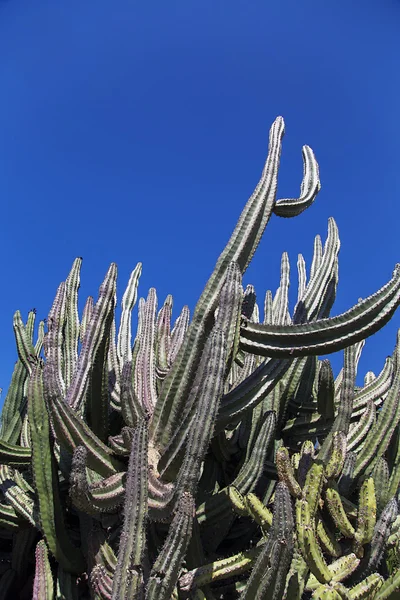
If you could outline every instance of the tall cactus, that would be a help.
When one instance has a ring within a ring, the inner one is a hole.
[[[107,271],[96,302],[90,295],[80,316],[78,296],[82,259],[77,257],[67,278],[59,286],[45,326],[41,321],[35,338],[35,311],[30,311],[26,323],[18,310],[13,319],[18,358],[3,408],[0,435],[0,598],[87,600],[141,600],[299,599],[396,599],[400,585],[400,414],[399,410],[400,340],[377,376],[368,371],[362,386],[356,384],[357,366],[366,339],[386,323],[400,304],[400,265],[386,285],[339,316],[331,316],[338,283],[339,230],[333,218],[329,219],[326,241],[317,234],[309,272],[303,255],[298,254],[298,295],[293,311],[289,305],[290,265],[288,253],[282,253],[279,286],[275,294],[267,290],[261,317],[255,287],[242,288],[242,277],[272,216],[295,217],[312,205],[320,189],[319,168],[311,148],[303,146],[304,173],[298,198],[277,199],[277,180],[284,126],[280,116],[271,126],[268,155],[261,177],[198,301],[191,319],[187,306],[173,319],[173,297],[168,295],[159,310],[155,287],[138,301],[138,328],[132,340],[132,310],[137,298],[142,265],[136,264],[124,293],[119,327],[115,321],[117,266],[113,263]],[[335,379],[329,359],[319,357],[344,349],[344,367]]]

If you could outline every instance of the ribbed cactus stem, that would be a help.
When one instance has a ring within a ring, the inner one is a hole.
[[[123,598],[144,598],[144,574],[143,570],[146,541],[147,504],[148,492],[148,472],[147,453],[148,445],[147,422],[142,419],[138,424],[133,434],[126,486],[124,510],[124,522],[119,544],[118,560],[113,580],[112,600],[119,600]]]

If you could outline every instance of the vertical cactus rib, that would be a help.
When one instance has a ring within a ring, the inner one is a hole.
[[[130,427],[134,427],[140,419],[145,417],[145,411],[143,406],[136,395],[134,388],[132,374],[132,362],[125,362],[122,369],[120,382],[121,392],[121,396],[120,403],[122,416],[126,424]]]
[[[180,575],[180,567],[185,556],[192,533],[193,520],[194,516],[194,497],[188,492],[183,492],[179,498],[176,506],[175,513],[170,526],[167,537],[163,546],[155,561],[151,571],[146,593],[146,600],[170,600],[171,595]]]
[[[142,419],[134,430],[128,469],[124,509],[124,522],[119,545],[118,559],[113,579],[112,600],[119,600],[123,598],[134,598],[138,600],[144,597],[144,578],[143,569],[146,541],[146,530],[148,495],[147,458],[148,435],[146,421]]]
[[[48,556],[47,548],[43,539],[37,543],[35,555],[36,561],[32,600],[53,600],[54,596],[54,583],[51,569]]]
[[[158,397],[156,385],[156,368],[155,364],[156,340],[156,322],[157,300],[156,290],[152,287],[149,291],[148,296],[140,315],[141,322],[140,327],[140,333],[137,337],[138,349],[135,362],[134,375],[134,389],[140,403],[149,415],[153,413]]]
[[[18,355],[28,374],[31,372],[32,364],[37,361],[34,347],[32,343],[31,337],[22,320],[20,312],[16,311],[14,315],[13,324],[14,331],[18,353]]]
[[[298,274],[298,292],[297,303],[301,300],[304,294],[306,288],[307,282],[306,265],[305,260],[302,254],[298,254],[297,266]]]
[[[329,359],[323,359],[320,364],[320,368],[318,378],[318,387],[317,400],[318,412],[322,415],[325,420],[330,421],[334,419],[335,413],[335,405],[334,401],[335,397],[335,387],[333,373]]]
[[[340,243],[337,225],[333,218],[328,219],[328,234],[322,255],[318,264],[318,268],[311,275],[302,297],[299,301],[295,308],[294,319],[294,323],[303,323],[321,316],[319,313],[321,308],[321,303],[329,287],[329,284],[335,274],[335,267],[340,247]]]
[[[168,295],[158,315],[156,328],[157,332],[156,353],[156,370],[158,379],[163,380],[170,366],[169,358],[170,354],[171,338],[171,333],[170,328],[172,311],[173,299],[171,295]]]
[[[344,356],[344,364],[342,384],[340,394],[340,399],[336,416],[330,431],[323,444],[318,457],[322,460],[326,460],[332,443],[334,434],[340,432],[346,436],[348,435],[353,405],[355,381],[356,379],[356,365],[357,345],[345,347]]]
[[[12,443],[16,443],[19,437],[22,425],[22,418],[26,403],[26,399],[24,389],[27,376],[27,372],[22,362],[18,360],[15,365],[10,385],[2,408],[0,436],[4,442]]]
[[[63,373],[63,330],[65,322],[66,308],[66,286],[64,281],[58,287],[55,298],[47,319],[47,332],[44,341],[44,353],[46,360],[46,366],[51,365],[54,381],[61,396],[64,398],[66,389]]]
[[[88,463],[89,467],[97,470],[99,474],[106,476],[110,475],[120,470],[118,463],[112,456],[112,451],[96,436],[93,433],[86,423],[78,416],[68,404],[61,399],[61,395],[57,385],[57,378],[51,363],[46,361],[43,372],[44,390],[46,402],[49,409],[52,423],[58,439],[63,447],[72,453],[77,446],[84,445],[88,451]]]
[[[394,431],[400,420],[400,404],[398,400],[400,392],[400,329],[397,335],[397,342],[394,355],[395,371],[392,385],[374,426],[370,429],[364,442],[363,447],[358,454],[357,461],[354,473],[355,478],[365,471],[370,474],[377,460],[383,455],[387,448]]]
[[[207,341],[201,367],[204,374],[200,382],[199,393],[199,399],[193,423],[188,434],[185,454],[178,477],[177,488],[178,493],[186,491],[194,495],[200,475],[201,465],[213,434],[214,426],[223,389],[223,380],[227,351],[225,335],[219,328],[215,327]]]
[[[139,262],[131,273],[128,284],[122,299],[122,307],[121,318],[118,336],[117,348],[119,361],[122,365],[126,361],[132,361],[131,326],[131,313],[137,299],[137,289],[142,269],[142,263]]]
[[[242,299],[241,275],[236,263],[231,263],[227,271],[226,280],[221,290],[217,316],[211,336],[215,335],[217,330],[223,331],[224,340],[222,346],[219,346],[218,351],[225,362],[223,374],[219,372],[214,374],[217,378],[216,387],[218,394],[222,395],[225,379],[227,375],[227,363],[232,365],[232,360],[235,350],[240,314],[240,307]],[[166,473],[171,466],[187,437],[189,429],[196,413],[198,402],[202,403],[201,395],[205,393],[204,384],[208,376],[204,374],[211,368],[207,363],[211,349],[209,337],[205,345],[202,357],[191,388],[180,422],[171,438],[170,442],[161,457],[159,468],[161,473]],[[218,405],[221,400],[218,396]],[[214,420],[211,425],[214,429]]]
[[[79,333],[79,339],[82,345],[85,336],[88,325],[92,317],[93,312],[94,308],[94,300],[92,296],[88,296],[88,297],[84,306],[83,312],[80,324]]]
[[[117,271],[116,265],[112,263],[100,288],[98,300],[93,310],[92,316],[86,330],[74,375],[66,395],[66,401],[73,409],[78,409],[82,402],[84,395],[89,374],[91,362],[98,348],[104,333],[104,327],[107,322],[108,316],[113,313],[115,301],[115,290]]]
[[[43,395],[42,372],[41,364],[37,364],[33,368],[28,387],[28,411],[32,444],[32,463],[35,487],[37,494],[40,523],[50,551],[66,570],[79,573],[83,567],[83,558],[79,549],[74,546],[70,540],[66,529],[59,496],[57,476],[50,438],[50,422]]]
[[[256,561],[246,587],[239,600],[260,600],[267,597],[273,600],[279,600],[282,596],[287,574],[292,558],[294,545],[293,540],[294,523],[290,496],[287,486],[281,481],[276,488],[272,526],[268,536],[267,542],[263,547],[259,556]]]
[[[180,314],[176,320],[172,329],[171,334],[171,341],[168,359],[169,364],[172,364],[175,360],[182,345],[189,325],[190,313],[189,309],[186,304],[182,309]]]
[[[278,170],[284,126],[283,119],[279,116],[271,127],[268,157],[260,181],[245,207],[229,241],[219,258],[215,268],[196,306],[191,324],[181,350],[164,383],[161,397],[154,414],[151,427],[151,436],[160,443],[161,447],[165,447],[180,415],[183,403],[193,379],[203,342],[208,323],[216,307],[220,290],[225,278],[227,268],[232,261],[237,262],[242,273],[245,271],[257,247],[275,204]]]
[[[64,330],[64,350],[63,354],[64,378],[67,389],[70,384],[75,370],[78,358],[78,349],[79,331],[80,325],[78,311],[78,292],[80,284],[80,271],[82,262],[82,258],[76,258],[74,262],[71,270],[65,282],[66,294],[66,314]]]

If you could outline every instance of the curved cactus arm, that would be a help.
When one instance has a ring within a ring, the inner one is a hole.
[[[337,485],[334,481],[330,481],[324,495],[325,504],[332,519],[339,532],[344,536],[348,538],[354,538],[355,534],[355,530],[348,517],[344,508],[342,500],[339,493]]]
[[[252,493],[248,493],[244,498],[244,504],[247,512],[261,528],[265,536],[267,534],[272,524],[273,515],[269,509],[265,505],[256,495]]]
[[[349,600],[369,600],[370,597],[374,599],[379,598],[379,592],[377,597],[376,595],[378,591],[382,586],[383,582],[382,576],[376,573],[373,573],[358,584],[351,588],[348,592],[348,596]]]
[[[113,458],[111,450],[96,436],[93,433],[89,427],[74,411],[68,404],[61,399],[61,395],[57,385],[57,381],[51,363],[46,362],[44,368],[43,376],[44,384],[44,390],[47,406],[48,406],[53,426],[60,444],[72,453],[76,447],[82,445],[86,447],[88,451],[88,466],[92,468],[102,475],[106,477],[123,469],[117,460]]]
[[[382,370],[378,376],[365,383],[364,387],[357,391],[354,396],[354,408],[353,415],[358,417],[358,410],[362,412],[368,401],[371,400],[374,402],[386,395],[389,389],[393,379],[393,358],[389,355],[386,359]]]
[[[178,500],[173,519],[170,526],[166,540],[152,567],[146,593],[146,600],[170,600],[174,588],[179,578],[181,565],[186,553],[187,549],[192,533],[192,529],[194,514],[194,500],[192,495],[184,491]]]
[[[0,439],[0,463],[15,467],[22,466],[27,466],[31,464],[31,449],[28,447],[23,447],[19,445],[14,444],[10,444]]]
[[[118,357],[121,364],[126,361],[132,361],[131,322],[131,313],[137,299],[137,291],[139,280],[142,270],[142,263],[139,262],[132,272],[125,292],[122,299],[122,308],[120,325],[118,335],[117,349],[118,351]]]
[[[21,522],[21,520],[14,508],[8,504],[0,503],[0,524],[1,528],[6,530],[18,532]]]
[[[231,484],[238,489],[241,494],[247,494],[254,490],[264,470],[265,462],[272,445],[276,431],[276,417],[274,411],[270,411],[263,415],[261,427],[253,446],[249,451],[237,475]]]
[[[328,479],[337,479],[339,478],[343,468],[347,451],[347,441],[345,433],[339,430],[334,432],[332,436],[331,446],[329,454],[329,458],[326,463],[325,470],[325,477]]]
[[[332,575],[332,584],[342,582],[352,574],[358,566],[360,561],[353,552],[340,557],[329,565],[328,568]],[[320,586],[320,582],[312,573],[307,581],[306,587],[306,591],[312,591],[316,589]]]
[[[362,448],[358,455],[354,475],[355,478],[365,471],[368,474],[372,471],[378,459],[384,454],[387,449],[393,434],[400,420],[400,403],[397,401],[400,393],[400,329],[397,338],[397,342],[394,357],[394,362],[396,366],[392,385],[386,398],[375,425],[369,431],[365,440]]]
[[[218,416],[216,427],[216,433],[222,430],[230,423],[239,421],[241,416],[248,410],[254,409],[274,388],[290,366],[290,360],[271,359],[265,361],[245,380],[232,390],[223,396]]]
[[[376,422],[376,409],[373,401],[369,400],[360,419],[352,426],[351,426],[347,437],[348,443],[348,450],[360,451],[362,444],[368,433]]]
[[[342,553],[341,547],[335,536],[332,532],[327,526],[319,512],[316,516],[316,533],[320,544],[324,552],[330,556],[335,558],[339,558]]]
[[[364,480],[361,486],[359,496],[359,505],[357,517],[357,526],[354,538],[354,548],[357,555],[361,557],[363,555],[362,546],[363,546],[371,542],[376,524],[376,516],[377,510],[375,490],[374,479],[371,477]]]
[[[395,269],[393,277],[383,288],[342,315],[305,324],[280,326],[253,324],[247,321],[242,321],[241,334],[241,346],[245,351],[264,356],[285,358],[315,354],[327,354],[344,348],[366,338],[377,331],[390,319],[400,302],[400,266]]]
[[[35,568],[35,576],[34,580],[32,600],[53,600],[54,596],[54,583],[46,545],[43,539],[37,543],[35,554],[36,563]]]
[[[89,483],[86,470],[87,452],[85,446],[79,446],[74,450],[71,467],[69,494],[74,505],[80,510],[88,514],[96,516],[102,513],[115,512],[116,508],[123,503],[125,496],[125,483],[126,475],[125,471],[113,475],[96,483]]]
[[[68,570],[79,573],[83,566],[83,557],[80,552],[70,541],[64,522],[58,488],[58,482],[55,467],[54,457],[52,453],[50,437],[50,422],[43,395],[42,372],[41,364],[34,367],[29,381],[28,394],[28,411],[32,444],[32,462],[35,487],[37,493],[40,522],[45,537],[50,550],[59,562]]]
[[[148,500],[148,479],[147,474],[148,470],[147,459],[148,438],[146,421],[141,420],[134,431],[128,468],[124,509],[124,522],[121,535],[117,563],[113,579],[112,600],[120,600],[120,598],[144,598],[144,583],[143,564],[145,555],[147,510]]]
[[[109,268],[105,278],[99,290],[99,298],[93,310],[93,314],[87,327],[72,380],[67,392],[66,401],[72,408],[76,409],[80,408],[83,399],[92,362],[104,334],[104,328],[107,322],[110,313],[113,314],[115,302],[115,291],[117,272],[116,264],[112,263]]]
[[[80,271],[82,262],[82,258],[76,258],[74,262],[71,270],[65,282],[66,292],[66,310],[64,332],[63,362],[64,370],[64,378],[67,389],[71,382],[78,358],[78,351],[79,329],[80,325],[78,311],[78,292],[80,284]]]
[[[31,497],[16,481],[16,471],[13,472],[10,468],[4,465],[0,465],[0,490],[6,501],[18,515],[29,522],[33,527],[40,528],[37,518],[36,510],[34,510],[34,502]],[[3,515],[7,517],[7,512]],[[11,513],[9,517],[13,517]]]
[[[172,295],[169,294],[166,298],[163,305],[158,314],[156,328],[156,370],[158,381],[161,384],[167,373],[171,365],[169,361],[171,341],[171,321],[173,301]]]
[[[271,127],[268,157],[260,181],[245,207],[229,241],[219,258],[215,268],[196,306],[191,324],[180,352],[164,382],[162,393],[155,411],[151,427],[152,437],[160,444],[162,449],[167,445],[170,437],[181,414],[188,390],[193,380],[202,350],[204,339],[218,301],[219,293],[224,282],[227,268],[232,261],[237,262],[242,273],[245,271],[256,249],[273,210],[276,198],[277,178],[284,126],[283,119],[279,116]]]
[[[397,594],[400,587],[400,569],[398,569],[385,581],[383,582],[373,600],[395,600]]]
[[[357,417],[364,412],[368,402],[370,400],[376,404],[381,402],[381,398],[386,395],[391,385],[393,378],[393,360],[390,356],[386,358],[384,366],[380,374],[369,381],[359,390],[355,392],[352,417]]]
[[[144,410],[151,416],[158,399],[156,384],[156,363],[155,359],[156,345],[156,322],[157,300],[156,290],[152,287],[149,291],[147,299],[140,314],[141,321],[137,338],[138,350],[134,365],[134,389],[137,397]]]
[[[122,368],[120,384],[120,403],[122,416],[125,422],[129,427],[133,427],[137,424],[138,420],[144,418],[145,414],[145,410],[135,392],[135,389],[133,384],[132,369],[132,362],[125,362]]]
[[[315,590],[312,596],[312,600],[343,600],[343,597],[346,597],[335,588],[327,584],[322,584]]]
[[[82,345],[87,329],[88,325],[92,317],[94,308],[94,300],[92,296],[88,296],[86,301],[84,307],[80,324],[79,333],[79,339]]]
[[[23,364],[28,374],[30,374],[32,369],[32,364],[38,361],[30,335],[27,331],[21,317],[20,311],[16,311],[13,320],[13,325],[17,348],[19,358]]]
[[[194,569],[186,573],[179,578],[179,590],[184,594],[193,593],[195,589],[206,585],[212,583],[243,574],[253,567],[255,561],[262,550],[262,546],[257,546],[247,551],[242,552]]]
[[[274,213],[278,216],[287,218],[296,216],[300,214],[312,204],[321,188],[319,177],[319,167],[312,149],[305,144],[302,149],[303,161],[303,177],[301,185],[300,194],[299,198],[284,199],[280,199],[275,202],[274,209]]]

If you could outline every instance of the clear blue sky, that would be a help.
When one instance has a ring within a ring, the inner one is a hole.
[[[293,295],[297,287],[297,252],[303,252],[309,264],[315,234],[326,236],[328,216],[336,217],[341,238],[338,298],[332,314],[340,313],[387,282],[400,255],[399,228],[400,206],[399,1],[254,1],[150,2],[90,0],[0,0],[0,189],[1,207],[0,384],[6,392],[16,356],[12,327],[13,311],[37,308],[39,318],[46,317],[59,282],[65,278],[75,256],[83,256],[81,303],[88,294],[95,295],[111,260],[119,266],[119,300],[133,266],[143,261],[140,296],[155,286],[161,303],[169,292],[175,297],[174,317],[185,303],[193,307],[259,176],[265,159],[270,125],[277,115],[285,117],[286,127],[279,183],[279,197],[298,194],[302,171],[301,146],[309,143],[320,164],[322,190],[313,207],[294,220],[272,218],[244,283],[254,283],[261,305],[266,288],[277,288],[281,252],[290,252]],[[385,356],[393,351],[400,314],[366,344],[360,368],[361,375],[370,369],[380,372]]]

